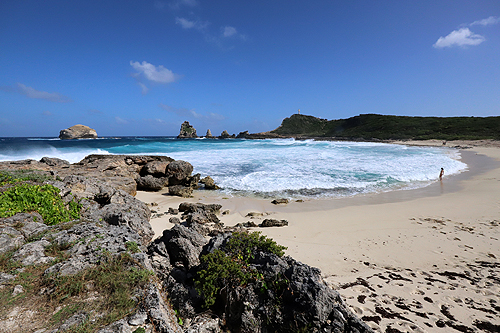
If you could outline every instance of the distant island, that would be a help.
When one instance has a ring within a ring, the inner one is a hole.
[[[425,140],[429,139],[450,140],[467,140],[500,139],[500,117],[496,116],[492,117],[420,117],[371,114],[363,114],[346,119],[330,120],[322,119],[309,115],[295,114],[290,117],[284,119],[279,127],[269,132],[256,134],[251,134],[257,136],[282,137],[299,137],[368,140]]]

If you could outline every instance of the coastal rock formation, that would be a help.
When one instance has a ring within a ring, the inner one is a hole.
[[[211,129],[207,129],[207,131],[205,137],[208,138],[214,138],[210,130]]]
[[[226,130],[224,130],[219,137],[220,139],[235,138],[235,135],[234,134],[230,135]]]
[[[246,138],[250,137],[250,135],[248,131],[243,131],[245,132],[241,132],[235,137],[238,138]]]
[[[184,121],[181,125],[180,132],[177,138],[197,138],[196,130],[188,121]]]
[[[79,124],[78,124],[69,128],[61,130],[59,136],[60,139],[80,139],[89,138],[94,139],[98,137],[97,134],[95,130],[87,126]]]
[[[98,180],[109,186],[122,190],[134,196],[137,190],[158,191],[165,187],[180,185],[184,190],[175,189],[169,192],[176,196],[187,192],[192,193],[193,189],[198,188],[200,174],[192,175],[193,168],[190,163],[183,161],[176,161],[166,156],[122,155],[90,155],[74,165],[60,159],[43,157],[40,161],[30,160],[7,162],[0,162],[0,169],[9,169],[13,170],[26,169],[36,169],[38,173],[45,173],[51,175],[56,175],[61,178],[71,175],[76,175]],[[72,189],[77,193],[86,189]]]
[[[370,328],[353,314],[347,307],[338,293],[327,286],[321,277],[319,270],[296,261],[292,257],[278,255],[251,245],[247,249],[252,253],[242,253],[242,258],[248,261],[250,269],[259,279],[249,279],[244,283],[238,283],[237,271],[228,272],[223,289],[219,291],[208,309],[217,318],[225,318],[224,324],[212,319],[212,325],[221,331],[242,332],[292,332],[296,331],[319,332],[373,332]],[[187,322],[198,322],[200,317],[210,320],[203,314],[207,313],[206,295],[200,294],[196,282],[212,267],[203,258],[209,254],[218,258],[231,251],[236,246],[246,246],[246,241],[239,243],[238,239],[253,239],[246,234],[221,233],[207,240],[197,230],[201,228],[196,222],[190,226],[176,225],[171,229],[164,231],[162,236],[148,246],[148,254],[154,268],[167,291],[172,305]],[[218,259],[217,263],[223,265],[224,260]],[[222,274],[225,268],[219,267]],[[213,280],[213,287],[217,282]],[[197,209],[189,206],[193,210]]]
[[[200,180],[200,184],[201,182],[203,184],[205,189],[210,190],[215,190],[220,189],[220,187],[216,185],[214,180],[209,176],[207,176]]]

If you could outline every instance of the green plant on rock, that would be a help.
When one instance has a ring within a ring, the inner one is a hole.
[[[262,251],[272,253],[283,257],[286,247],[280,245],[257,232],[252,233],[236,232],[235,231],[223,250],[218,249],[201,257],[202,268],[198,273],[195,280],[195,287],[199,294],[204,296],[204,306],[207,308],[215,304],[217,296],[220,292],[222,288],[230,288],[245,285],[252,281],[263,279],[262,275],[258,273],[255,269],[251,268],[249,262],[253,255],[257,251]]]
[[[132,253],[136,253],[141,252],[141,251],[138,244],[136,242],[132,241],[129,241],[125,243],[125,245],[128,251],[130,251]]]
[[[30,212],[37,211],[48,225],[52,225],[80,218],[79,212],[81,205],[74,201],[69,202],[66,206],[59,194],[59,189],[51,185],[42,185],[22,184],[7,189],[2,193],[0,193],[0,217],[9,217],[22,212]]]

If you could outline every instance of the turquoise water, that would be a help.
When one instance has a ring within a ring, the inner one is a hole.
[[[73,163],[79,161],[89,154],[136,154],[165,155],[190,162],[194,167],[194,172],[204,176],[209,175],[222,187],[225,194],[232,195],[285,196],[293,198],[310,197],[331,197],[350,196],[355,194],[424,187],[436,181],[441,167],[445,169],[447,175],[457,174],[466,170],[467,166],[460,161],[460,153],[456,150],[444,148],[413,147],[376,143],[343,142],[284,139],[252,140],[239,139],[223,140],[198,139],[180,140],[168,137],[126,137],[122,138],[105,138],[93,140],[62,140],[50,138],[0,138],[0,161],[26,159],[39,159],[45,156],[62,158]]]

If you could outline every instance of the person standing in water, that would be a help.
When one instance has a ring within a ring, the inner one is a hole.
[[[441,168],[441,170],[439,176],[439,180],[441,181],[444,174],[444,168]]]

